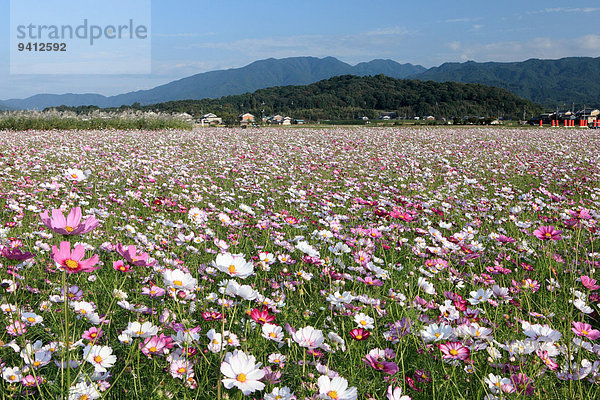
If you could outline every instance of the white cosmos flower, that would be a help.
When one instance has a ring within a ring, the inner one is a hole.
[[[89,400],[99,399],[100,395],[95,384],[93,383],[81,382],[69,389],[69,395],[68,400],[80,400],[82,399]]]
[[[112,348],[108,346],[104,346],[92,345],[94,346],[87,345],[84,349],[83,357],[85,361],[91,363],[94,367],[96,372],[106,372],[107,368],[111,368],[115,364],[116,360],[116,356],[112,355]]]
[[[317,330],[311,326],[307,326],[300,329],[293,333],[292,336],[293,340],[297,343],[302,347],[306,347],[309,349],[314,349],[320,347],[323,343],[325,339],[321,330]]]
[[[357,387],[352,387],[348,388],[348,381],[342,377],[335,377],[331,379],[327,376],[321,376],[318,380],[319,394],[318,398],[328,400],[357,400]]]
[[[196,224],[201,224],[207,221],[207,213],[204,211],[196,207],[194,207],[188,211],[188,218],[193,222]]]
[[[21,370],[17,367],[13,367],[15,368],[5,368],[2,373],[4,380],[10,383],[18,383],[21,381],[22,375]]]
[[[182,270],[177,269],[173,270],[164,270],[163,275],[164,284],[169,287],[179,290],[183,289],[192,291],[196,289],[197,283],[197,279],[193,278],[191,274],[183,272]]]
[[[427,343],[449,339],[454,336],[452,327],[443,323],[439,325],[435,323],[432,323],[420,331],[420,333],[424,341]]]
[[[352,302],[353,301],[355,297],[348,291],[341,293],[338,290],[334,293],[329,295],[326,299],[328,302],[337,307],[341,308],[344,304],[348,304]]]
[[[222,339],[222,334],[215,331],[215,329],[212,329],[207,332],[207,336],[210,341],[208,345],[208,350],[212,352],[213,353],[219,353],[225,346]]]
[[[359,328],[372,329],[374,328],[374,319],[371,317],[363,313],[360,313],[355,315],[354,320]]]
[[[319,258],[320,254],[318,250],[317,250],[307,242],[305,241],[301,241],[296,244],[296,249],[297,249],[311,257],[314,257]]]
[[[257,364],[254,356],[248,355],[242,351],[236,350],[232,353],[228,351],[220,368],[221,372],[226,378],[221,380],[226,389],[230,389],[236,386],[246,396],[253,392],[263,390],[266,385],[259,380],[264,377],[265,373],[261,367],[260,363]]]
[[[155,326],[150,322],[146,322],[142,323],[136,321],[134,322],[129,322],[127,329],[123,333],[131,337],[139,337],[146,338],[154,336],[158,333],[159,327]]]
[[[89,175],[84,172],[84,171],[77,169],[68,168],[65,172],[65,176],[70,180],[77,181],[75,182],[80,182],[86,179]]]
[[[296,397],[289,387],[285,386],[281,388],[275,387],[271,393],[265,395],[264,400],[294,400],[297,398]]]
[[[275,324],[265,323],[262,327],[262,336],[268,339],[279,343],[283,342],[284,335],[281,327]]]
[[[225,253],[217,255],[216,259],[213,263],[213,266],[232,277],[244,279],[254,274],[254,270],[252,262],[246,262],[242,255],[233,255],[229,253]]]

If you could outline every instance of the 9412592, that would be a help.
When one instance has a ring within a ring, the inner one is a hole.
[[[66,43],[41,42],[28,42],[26,43],[18,43],[17,47],[18,51],[39,52],[65,52],[67,48]]]

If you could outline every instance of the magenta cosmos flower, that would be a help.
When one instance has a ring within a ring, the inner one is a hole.
[[[85,249],[83,245],[78,245],[74,247],[73,251],[71,251],[70,242],[62,241],[59,249],[55,246],[52,247],[53,257],[54,261],[58,264],[61,269],[69,273],[84,272],[90,272],[98,269],[100,265],[93,267],[99,262],[99,256],[96,254],[89,259],[83,260]]]
[[[148,253],[143,253],[145,252],[138,251],[134,245],[130,245],[126,248],[121,245],[122,244],[117,244],[116,249],[119,254],[123,257],[131,264],[138,266],[152,266],[156,262],[149,263],[148,261],[149,257]]]
[[[396,363],[394,362],[382,360],[381,358],[375,357],[369,354],[364,358],[362,360],[374,369],[388,374],[393,375],[398,372],[399,369]]]
[[[552,226],[541,226],[532,233],[539,239],[542,240],[559,240],[563,238],[559,235],[561,235],[561,231],[557,230]]]
[[[49,218],[48,211],[45,211],[40,214],[42,221],[46,227],[59,234],[66,235],[78,235],[90,232],[92,230],[97,227],[99,222],[94,216],[90,216],[82,222],[81,220],[82,216],[81,207],[73,207],[66,218],[64,216],[60,209],[52,209],[52,217]]]
[[[459,342],[448,342],[444,344],[439,344],[438,346],[443,355],[443,359],[448,360],[464,360],[468,359],[470,354],[470,350],[461,343]]]
[[[10,260],[23,261],[29,260],[34,257],[34,254],[27,252],[23,252],[18,248],[10,248],[6,246],[0,246],[0,255]]]

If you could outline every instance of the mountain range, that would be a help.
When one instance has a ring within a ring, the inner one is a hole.
[[[517,95],[543,105],[548,108],[569,108],[573,102],[581,109],[584,105],[600,107],[600,58],[574,57],[552,60],[531,59],[523,62],[502,63],[496,62],[481,63],[470,61],[462,63],[447,63],[428,69],[419,65],[401,64],[391,60],[375,60],[358,64],[353,66],[331,57],[320,58],[310,57],[291,57],[293,58],[259,60],[243,67],[202,73],[171,82],[148,90],[142,90],[108,97],[97,94],[40,94],[24,99],[12,99],[0,102],[0,108],[25,109],[41,109],[62,105],[72,106],[91,105],[102,107],[116,107],[138,103],[145,105],[177,100],[214,98],[251,92],[259,89],[278,86],[305,85],[336,76],[345,75],[369,76],[382,74],[394,78],[407,78],[425,81],[475,83],[499,87]]]
[[[375,60],[358,64],[353,66],[331,57],[322,58],[308,57],[291,57],[293,58],[277,59],[272,58],[254,62],[244,67],[225,70],[212,71],[198,74],[178,80],[147,90],[143,90],[107,97],[96,94],[65,94],[61,95],[41,94],[24,99],[13,99],[4,101],[0,104],[15,109],[40,109],[62,105],[70,106],[91,105],[102,107],[116,107],[138,103],[145,105],[169,101],[191,99],[218,98],[223,96],[241,94],[272,86],[305,85],[336,76],[345,75],[354,75],[363,76],[383,74],[395,78],[403,78],[427,70],[423,67],[410,64],[400,64],[391,60]]]

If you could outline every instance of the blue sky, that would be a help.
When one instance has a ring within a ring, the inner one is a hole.
[[[111,95],[148,88],[200,72],[244,66],[253,61],[270,57],[313,56],[319,57],[332,56],[351,64],[381,58],[433,67],[449,61],[520,61],[532,58],[552,59],[570,56],[600,57],[600,5],[595,1],[470,1],[356,1],[352,0],[254,1],[164,1],[152,0],[152,73],[139,75],[10,75],[10,0],[0,1],[0,47],[4,55],[0,60],[0,99],[20,98],[39,93],[96,93]],[[78,0],[71,3],[93,14],[91,0]]]

